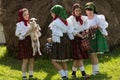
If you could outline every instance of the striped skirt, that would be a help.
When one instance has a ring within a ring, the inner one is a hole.
[[[72,59],[77,60],[81,59],[85,59],[89,58],[89,56],[88,51],[84,50],[82,47],[81,43],[82,39],[78,37],[75,36],[75,39],[70,42],[72,42],[73,50]]]
[[[30,36],[28,36],[23,40],[19,40],[18,47],[18,59],[22,60],[21,59],[33,58],[34,57],[33,54],[33,50],[31,42],[31,40]],[[38,57],[38,53],[34,56],[37,57]]]
[[[63,37],[60,38],[60,41],[62,42],[58,43],[54,43],[53,41],[52,48],[51,56],[50,56],[52,60],[54,60],[58,62],[64,62],[69,60],[70,58],[71,60],[72,48],[71,42],[67,34],[64,34]]]

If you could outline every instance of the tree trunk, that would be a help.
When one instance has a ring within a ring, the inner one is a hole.
[[[0,8],[0,23],[1,21],[4,27],[5,36],[6,40],[7,48],[10,49],[15,50],[17,49],[18,39],[19,38],[15,37],[15,32],[18,14],[18,10],[21,8],[25,7],[29,9],[30,13],[30,17],[34,17],[38,19],[37,23],[39,24],[42,29],[42,38],[41,36],[40,40],[42,46],[41,47],[42,49],[45,43],[46,43],[46,39],[49,37],[50,31],[48,27],[49,23],[53,20],[52,19],[50,15],[50,9],[54,3],[55,4],[58,3],[62,5],[66,8],[69,15],[71,15],[71,9],[72,5],[76,2],[80,2],[78,3],[82,4],[83,9],[84,11],[84,7],[85,3],[89,1],[89,0],[56,0],[0,0],[1,1],[2,1]],[[108,22],[109,22],[109,26],[107,30],[108,30],[109,36],[107,37],[109,45],[112,46],[116,46],[114,45],[120,44],[120,27],[120,17],[119,15],[120,9],[119,5],[120,1],[118,0],[110,0],[112,1],[106,0],[90,0],[94,2],[96,2],[95,3],[97,7],[97,11],[105,15]],[[85,14],[84,12],[83,10],[83,14]]]

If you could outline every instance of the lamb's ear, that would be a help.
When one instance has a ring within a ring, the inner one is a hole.
[[[33,18],[30,18],[30,20],[33,20]]]
[[[29,21],[31,24],[32,20],[32,19],[30,19]]]

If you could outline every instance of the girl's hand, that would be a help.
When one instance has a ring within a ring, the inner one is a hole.
[[[79,36],[83,39],[85,38],[83,35]]]
[[[95,26],[91,26],[92,29],[97,29],[98,27],[96,24]]]
[[[102,28],[98,25],[96,26],[100,29]]]
[[[83,37],[82,35],[78,33],[78,34],[75,35],[79,37],[83,39],[84,39],[84,35]]]
[[[50,44],[52,42],[52,38],[47,38],[47,40]]]
[[[86,32],[87,34],[89,31],[89,29],[87,29]]]
[[[32,28],[30,28],[26,33],[25,35],[29,35],[32,31]]]
[[[37,28],[35,27],[33,28],[32,26],[27,32],[28,34],[37,30]]]

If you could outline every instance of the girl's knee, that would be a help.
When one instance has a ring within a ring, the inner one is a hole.
[[[28,63],[28,59],[23,59],[23,65],[27,65]]]
[[[57,62],[53,60],[51,60],[52,65],[53,64],[56,64]]]

